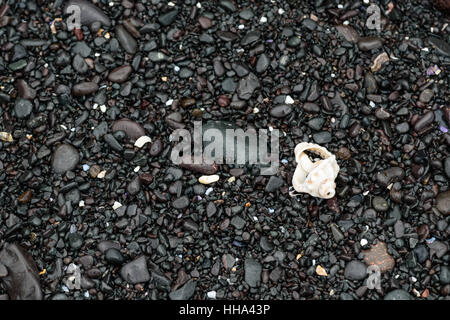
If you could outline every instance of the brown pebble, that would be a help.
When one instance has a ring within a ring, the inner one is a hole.
[[[29,202],[30,201],[32,196],[32,192],[31,190],[27,190],[18,197],[18,199],[17,199],[20,204],[24,204]]]

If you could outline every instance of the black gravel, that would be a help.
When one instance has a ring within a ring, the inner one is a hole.
[[[430,1],[378,1],[382,14],[380,33],[367,27],[367,5],[362,1],[169,1],[90,0],[4,0],[0,12],[0,299],[128,299],[362,299],[387,300],[410,299],[448,300],[450,296],[450,148],[450,99],[449,80],[450,54],[449,17],[443,8],[448,1],[437,1],[440,10]],[[173,164],[170,158],[173,143],[168,138],[175,128],[192,130],[194,120],[215,126],[215,120],[232,127],[281,130],[278,174],[263,176],[257,166]],[[288,194],[295,167],[294,146],[301,142],[319,143],[336,155],[340,167],[335,198],[325,200],[303,194],[293,197]],[[68,30],[65,7],[77,4],[81,10],[81,28]],[[380,289],[367,287],[368,266],[377,265],[381,273]],[[199,176],[217,174],[221,180],[210,185],[199,184]],[[145,134],[153,141],[138,149],[133,143]]]

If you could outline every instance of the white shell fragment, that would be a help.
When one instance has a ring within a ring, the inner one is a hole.
[[[139,137],[136,141],[134,145],[136,147],[141,148],[147,143],[151,142],[151,138],[147,136],[143,136]]]
[[[219,180],[221,178],[217,175],[202,175],[198,180],[200,183],[205,184],[210,184],[215,182]]]
[[[336,185],[334,181],[337,176],[340,169],[337,163],[335,156],[330,153],[327,149],[316,144],[303,142],[296,146],[294,152],[297,165],[292,181],[293,187],[297,192],[303,193],[307,193],[315,197],[327,199],[334,197]],[[308,151],[321,157],[322,159],[313,162],[305,151]]]
[[[7,132],[0,132],[0,140],[7,142],[12,142],[13,140],[13,138],[11,134]]]

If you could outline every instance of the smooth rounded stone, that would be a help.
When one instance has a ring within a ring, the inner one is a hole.
[[[132,67],[128,65],[124,65],[116,68],[110,72],[108,76],[108,80],[112,82],[121,83],[125,82],[128,78],[132,71]]]
[[[413,300],[413,299],[409,294],[409,293],[401,289],[396,289],[392,291],[385,295],[384,300]]]
[[[176,209],[179,210],[184,209],[188,207],[190,202],[188,197],[187,196],[183,196],[176,199],[172,202],[172,206]]]
[[[69,297],[66,295],[62,293],[58,293],[54,295],[51,299],[51,300],[60,301],[69,300]]]
[[[381,46],[382,48],[383,43],[382,39],[377,37],[373,37],[369,36],[371,37],[361,37],[357,43],[360,50],[364,51],[368,51],[380,48]]]
[[[119,250],[115,248],[109,248],[109,249],[105,251],[105,260],[109,263],[118,266],[122,265],[125,260],[123,256]]]
[[[162,152],[163,148],[162,140],[161,139],[157,139],[151,144],[150,149],[150,155],[154,157],[159,155]]]
[[[449,266],[441,266],[440,271],[440,282],[445,285],[450,283],[450,270]]]
[[[430,89],[425,89],[420,93],[419,100],[424,103],[426,103],[430,102],[434,95],[434,92]]]
[[[127,282],[133,284],[140,283],[144,283],[150,280],[150,274],[149,274],[146,260],[145,256],[141,256],[123,266],[120,271],[121,277]]]
[[[303,109],[306,111],[310,113],[319,113],[320,111],[320,107],[315,103],[310,102],[306,102],[305,104],[304,102]]]
[[[55,150],[52,156],[51,163],[53,170],[57,173],[63,173],[67,171],[72,170],[76,167],[79,162],[80,156],[78,150],[72,146],[68,144],[60,144]]]
[[[175,19],[178,14],[178,9],[173,9],[175,10],[172,10],[159,16],[158,20],[161,25],[166,26],[170,25],[171,24],[175,21]]]
[[[244,78],[242,78],[239,82],[237,89],[237,93],[240,99],[247,100],[249,100],[256,89],[260,87],[260,83],[256,75],[252,73],[250,73]]]
[[[131,54],[135,54],[137,50],[137,43],[136,41],[131,35],[122,25],[118,25],[115,29],[115,34],[116,32],[117,39],[122,47],[127,53]]]
[[[168,56],[165,54],[161,52],[157,51],[153,51],[148,54],[149,59],[153,62],[159,63],[160,62],[166,61],[168,60]]]
[[[377,173],[376,175],[376,179],[379,184],[385,187],[387,187],[390,183],[398,181],[400,181],[404,178],[405,174],[405,170],[399,167],[392,167],[387,169],[386,169]]]
[[[366,265],[363,263],[359,261],[354,260],[346,264],[344,274],[345,278],[351,280],[360,280],[364,279],[367,275],[366,269]]]
[[[265,191],[268,192],[273,192],[277,190],[284,184],[284,180],[280,178],[275,176],[271,176],[265,188]]]
[[[99,87],[95,82],[82,82],[77,84],[72,87],[72,95],[77,97],[80,96],[84,96],[89,95],[98,91]]]
[[[373,208],[377,211],[382,212],[384,212],[388,210],[389,208],[389,206],[387,202],[384,198],[377,196],[375,196],[372,201]]]
[[[325,119],[320,117],[316,117],[318,118],[313,118],[308,121],[308,125],[311,129],[319,131],[320,130],[321,130],[325,122]]]
[[[217,31],[216,34],[220,39],[226,42],[231,42],[237,39],[238,37],[239,36],[235,33],[228,31]]]
[[[431,45],[436,48],[437,52],[442,55],[449,56],[450,56],[450,44],[439,38],[432,36],[433,37],[429,37],[428,40]]]
[[[423,263],[426,261],[429,256],[428,248],[424,245],[417,245],[413,250],[414,253],[419,263]]]
[[[43,296],[40,284],[38,271],[35,263],[31,255],[20,246],[16,244],[5,243],[2,250],[0,252],[0,265],[6,267],[8,274],[1,279],[4,287],[6,290],[11,300],[42,300]]]
[[[367,92],[369,94],[376,93],[378,90],[378,86],[375,78],[372,73],[368,72],[365,76],[364,84]]]
[[[254,259],[252,258],[246,258],[244,264],[244,279],[247,284],[251,287],[257,287],[260,285],[261,281],[261,277],[262,267],[260,263]]]
[[[398,220],[394,225],[394,231],[396,238],[400,238],[404,236],[404,233],[405,229],[404,225],[402,221]]]
[[[347,25],[340,25],[336,26],[336,28],[338,31],[347,41],[351,42],[356,43],[359,41],[360,37],[356,30],[352,27]]]
[[[14,107],[14,112],[16,117],[19,118],[24,118],[28,117],[31,113],[33,108],[33,105],[31,101],[24,99],[19,98],[19,99],[16,100]]]
[[[296,47],[300,45],[301,44],[301,40],[300,38],[296,36],[293,36],[289,38],[286,44],[288,45],[286,46],[292,47]]]
[[[333,223],[330,227],[332,232],[333,237],[335,241],[336,242],[338,243],[344,239],[345,237],[344,235],[337,225]]]
[[[446,174],[449,179],[450,177],[450,156],[446,158],[444,162],[444,169]]]
[[[89,68],[87,64],[81,55],[77,54],[76,54],[72,62],[72,66],[76,72],[80,73],[78,74],[83,74],[87,72],[89,69]]]
[[[270,115],[276,118],[283,118],[288,115],[292,112],[292,107],[288,105],[284,104],[276,106],[270,110]]]
[[[446,216],[450,214],[450,190],[448,190],[446,191],[441,193],[437,195],[436,200],[436,207],[442,214]]]
[[[36,90],[35,90],[29,86],[27,82],[24,80],[20,79],[16,81],[16,85],[18,92],[18,96],[23,99],[29,100],[33,100],[36,96]]]
[[[245,9],[241,11],[240,10],[239,17],[242,19],[247,20],[251,20],[254,16],[254,14],[252,10],[247,8],[248,9]]]
[[[136,195],[141,189],[141,183],[140,179],[138,175],[135,175],[132,180],[128,183],[127,188],[127,192],[131,195]]]
[[[428,111],[428,112],[421,116],[414,125],[414,129],[417,133],[418,132],[424,129],[428,126],[434,121],[435,117],[434,112],[432,111]]]
[[[256,72],[261,73],[262,73],[265,71],[266,71],[270,64],[270,60],[268,56],[264,53],[262,54],[261,54],[257,61],[256,66]]]
[[[396,131],[401,134],[409,132],[410,128],[409,123],[407,122],[403,122],[398,124],[395,126]]]
[[[74,233],[70,233],[68,237],[69,244],[72,249],[77,250],[81,248],[83,244],[83,240],[82,236],[78,233],[76,232]]]
[[[97,248],[101,253],[105,253],[108,249],[113,248],[120,250],[120,244],[117,242],[109,240],[102,240],[97,244]]]
[[[123,147],[122,146],[116,139],[112,134],[107,134],[103,136],[103,138],[108,145],[113,149],[116,151],[120,152],[123,151]]]
[[[121,131],[125,132],[126,136],[134,142],[135,141],[140,137],[145,135],[145,131],[143,127],[138,123],[129,119],[125,118],[120,119],[114,122],[111,128],[113,132],[120,131]]]
[[[237,83],[232,79],[234,78],[227,78],[223,80],[221,84],[222,90],[225,92],[234,93],[237,87]]]
[[[258,31],[249,31],[242,39],[240,43],[241,43],[242,46],[244,46],[252,44],[258,41],[260,38],[261,33]]]
[[[390,118],[390,113],[388,112],[383,108],[377,108],[376,112],[375,110],[375,115],[377,119],[382,120],[386,120]]]
[[[197,282],[191,279],[190,279],[180,288],[174,291],[170,292],[169,297],[172,300],[187,300],[191,298],[194,294],[195,293],[196,285]]]
[[[99,8],[89,1],[85,0],[70,0],[65,4],[64,11],[66,14],[69,6],[74,5],[78,6],[80,9],[80,21],[82,25],[90,26],[93,22],[99,22],[105,26],[110,26],[111,22],[107,15]]]
[[[202,16],[198,18],[198,21],[203,30],[204,29],[209,29],[212,25],[212,20],[210,18],[203,16]]]
[[[351,153],[349,149],[343,146],[341,146],[336,154],[338,158],[340,158],[344,160],[349,160],[351,157]]]
[[[331,133],[327,131],[323,131],[321,132],[315,133],[312,135],[313,137],[314,142],[318,144],[325,144],[331,142],[332,138]]]
[[[71,50],[73,54],[77,54],[83,57],[84,58],[86,58],[91,55],[92,50],[89,46],[85,41],[81,41],[79,42],[78,42],[73,46]],[[68,60],[67,62],[69,62]]]

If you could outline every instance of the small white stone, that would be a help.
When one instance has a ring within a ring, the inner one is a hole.
[[[364,197],[365,196],[369,194],[369,193],[368,189],[367,191],[363,192]]]
[[[121,207],[122,206],[121,203],[120,203],[116,201],[115,201],[112,207],[113,209],[114,210],[115,210]]]
[[[173,99],[168,99],[170,100],[167,100],[165,104],[167,105],[165,106],[171,106],[173,102]]]
[[[363,240],[362,238],[360,242],[361,246],[364,246],[368,244],[368,240],[363,238]]]
[[[109,3],[110,8],[111,7],[114,6],[114,2],[112,1],[110,2]]]
[[[63,125],[61,125],[59,126],[65,130],[67,130],[67,127]]]
[[[71,128],[70,130],[71,132],[75,132],[76,128]]]
[[[90,168],[91,167],[87,164],[83,164],[83,171],[88,171]]]
[[[269,126],[269,131],[272,132],[273,131],[273,127]]]
[[[387,188],[389,190],[391,190],[393,186],[393,183],[392,183],[388,185]]]
[[[336,6],[340,9],[343,9],[343,5],[342,4],[338,4],[338,6]]]
[[[333,73],[332,72],[330,76],[333,78],[335,78],[337,76]]]
[[[258,220],[259,219],[255,216],[253,216],[253,219],[256,223]]]
[[[291,96],[287,95],[285,99],[285,103],[288,104],[293,104],[295,102],[293,98]]]
[[[136,166],[138,167],[135,167],[134,172],[136,173],[140,170],[140,166]]]
[[[242,24],[240,24],[238,27],[239,30],[242,30],[246,27]]]
[[[369,105],[373,108],[376,106],[374,102],[372,101],[371,102],[370,100]]]
[[[312,262],[313,267],[316,263],[316,260],[314,258],[312,261]]]
[[[200,2],[197,2],[196,6],[198,7],[196,8],[200,8],[198,9],[202,8],[202,6]]]
[[[284,9],[280,8],[278,10],[278,14],[283,15],[285,13]]]
[[[84,201],[82,200],[80,200],[79,203],[79,207],[84,207],[85,205]]]
[[[369,4],[370,2],[370,0],[363,0],[364,4]]]
[[[283,164],[287,164],[288,162],[288,160],[286,159],[282,159],[281,162]]]
[[[260,18],[260,23],[266,23],[267,21],[267,17],[263,16]]]
[[[93,108],[95,111],[98,107],[98,105],[96,102],[93,106]]]
[[[95,53],[94,56],[96,57],[98,57],[102,54],[98,53]]]
[[[416,278],[412,276],[411,279],[410,277],[411,282],[415,283],[417,280]]]
[[[259,113],[260,110],[256,107],[253,108],[253,113],[255,114]]]
[[[347,20],[346,19],[343,23],[343,25],[349,25],[349,21]]]
[[[198,180],[200,183],[205,184],[210,184],[218,181],[221,178],[217,175],[202,175]]]
[[[146,136],[142,136],[140,137],[136,140],[136,141],[134,145],[135,147],[142,148],[145,144],[150,142],[152,141],[150,137]]]
[[[272,208],[269,208],[268,210],[270,214],[274,213],[276,211]]]
[[[173,7],[175,6],[175,3],[171,2],[170,3],[169,1],[168,6]]]
[[[235,181],[237,179],[233,176],[228,179],[228,183],[231,183]]]
[[[205,191],[205,195],[209,195],[214,189],[211,187],[210,187]]]
[[[107,171],[105,170],[104,170],[100,172],[97,176],[98,179],[101,179],[105,177]]]
[[[84,294],[85,297],[88,298],[90,297],[88,296],[90,296],[88,291],[87,290]]]
[[[336,120],[333,116],[331,119],[331,123],[335,123],[336,121]]]
[[[106,112],[106,105],[101,105],[100,108],[101,112],[104,113]]]
[[[210,291],[207,293],[207,297],[210,299],[216,299],[216,295],[217,295],[216,291]]]
[[[180,67],[175,65],[174,67],[174,71],[177,72],[181,71],[180,70]]]

